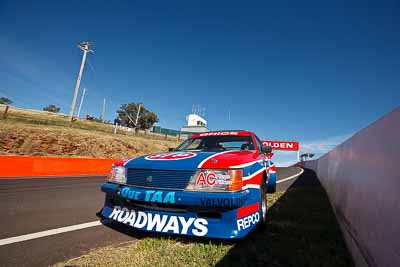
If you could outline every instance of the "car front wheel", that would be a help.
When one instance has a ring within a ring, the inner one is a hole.
[[[263,177],[262,182],[260,186],[260,203],[261,219],[261,227],[265,226],[267,219],[267,208],[266,189],[265,177]]]

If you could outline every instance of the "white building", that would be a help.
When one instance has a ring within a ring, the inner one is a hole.
[[[180,131],[187,132],[199,133],[202,132],[208,132],[209,130],[207,127],[207,121],[202,117],[196,114],[190,114],[186,117],[187,123],[187,125],[183,126]]]

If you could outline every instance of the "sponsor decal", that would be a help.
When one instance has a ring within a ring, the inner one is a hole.
[[[237,217],[238,219],[244,217],[248,215],[259,211],[259,202],[256,202],[252,204],[238,209],[237,212]]]
[[[224,185],[231,185],[232,183],[229,174],[223,175],[225,174],[210,172],[201,172],[198,176],[196,180],[196,185],[205,186]]]
[[[123,198],[154,203],[175,203],[175,192],[149,190],[147,190],[143,193],[132,189],[128,187],[124,187],[120,192],[120,196]]]
[[[234,198],[236,199],[230,198],[200,198],[201,205],[204,207],[209,208],[229,208],[241,206],[245,203],[246,199],[247,198],[242,197],[240,198]]]
[[[251,133],[246,131],[222,131],[218,132],[209,132],[203,133],[193,134],[191,138],[195,138],[213,136],[251,136]]]
[[[211,132],[205,133],[201,133],[198,135],[202,137],[205,136],[221,136],[234,135],[238,135],[238,132],[231,131],[228,131],[224,132]]]
[[[281,150],[298,151],[299,149],[299,142],[289,141],[277,141],[263,140],[262,143],[265,146],[270,146],[275,150]]]
[[[151,155],[145,157],[146,160],[179,160],[191,158],[196,156],[197,155],[196,153],[188,152],[173,152],[171,153],[163,153]]]
[[[259,222],[260,216],[258,212],[257,212],[237,220],[237,225],[238,231],[240,231],[248,228],[253,225],[257,224]]]
[[[182,234],[185,235],[190,233],[196,236],[205,236],[208,231],[207,224],[208,226],[208,221],[203,218],[186,218],[181,216],[165,215],[134,210],[130,210],[126,208],[122,208],[119,206],[115,206],[113,210],[109,216],[109,218],[133,227],[136,228],[145,230],[166,233]]]

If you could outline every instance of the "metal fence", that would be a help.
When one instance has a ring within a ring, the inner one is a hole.
[[[176,130],[173,129],[163,128],[159,126],[155,126],[152,128],[152,132],[158,134],[169,136],[175,136],[179,139],[177,140],[184,140],[190,137],[190,136],[194,134],[193,132],[188,132]]]

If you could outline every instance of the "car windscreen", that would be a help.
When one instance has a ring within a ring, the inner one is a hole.
[[[176,148],[175,151],[183,151],[187,150],[194,151],[212,151],[219,150],[223,151],[228,150],[256,150],[251,136],[231,136],[208,136],[192,138],[188,139]]]

